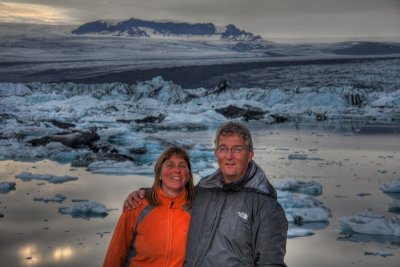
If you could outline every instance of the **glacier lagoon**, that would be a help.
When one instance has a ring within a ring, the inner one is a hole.
[[[121,208],[122,201],[131,190],[151,185],[152,164],[164,147],[174,144],[184,146],[189,150],[197,180],[216,169],[216,163],[212,151],[215,128],[230,117],[243,121],[252,129],[255,145],[255,160],[268,174],[273,184],[286,183],[290,184],[314,182],[310,188],[303,188],[308,194],[279,191],[278,196],[291,223],[286,258],[289,266],[375,266],[379,264],[397,266],[400,240],[397,235],[372,235],[343,231],[339,219],[369,212],[382,214],[388,220],[397,214],[388,210],[398,194],[386,194],[380,189],[393,180],[399,180],[400,142],[399,108],[400,95],[395,86],[381,91],[369,90],[354,90],[344,87],[310,87],[266,90],[262,88],[218,89],[187,89],[158,77],[151,80],[131,85],[120,83],[100,84],[48,83],[0,83],[0,133],[0,180],[3,190],[0,196],[1,257],[16,266],[81,266],[100,266]],[[302,219],[302,226],[292,223],[299,215]],[[377,229],[368,227],[371,232]]]
[[[400,94],[395,84],[387,83],[383,90],[366,90],[347,87],[322,87],[280,88],[186,89],[159,76],[151,80],[131,85],[122,83],[98,84],[54,83],[0,83],[0,90],[0,179],[2,191],[0,197],[1,257],[16,266],[100,266],[121,208],[122,201],[131,190],[151,185],[152,164],[164,147],[174,144],[186,147],[190,152],[197,180],[216,169],[216,163],[212,151],[215,128],[229,118],[241,120],[253,130],[255,145],[255,160],[268,174],[275,185],[295,180],[306,183],[313,180],[313,190],[321,193],[308,195],[283,191],[277,193],[291,224],[289,234],[286,260],[289,266],[346,266],[350,265],[371,266],[398,266],[399,235],[373,235],[343,232],[339,219],[369,212],[381,214],[388,220],[397,214],[387,210],[396,198],[380,189],[393,180],[399,180],[400,142],[399,108]],[[294,225],[295,217],[302,217],[302,225]],[[368,231],[373,232],[377,227],[368,227]]]
[[[382,214],[388,218],[396,214],[387,211],[393,197],[380,189],[389,181],[399,179],[400,143],[400,126],[376,126],[360,127],[352,131],[338,127],[279,125],[269,125],[258,123],[251,123],[255,147],[255,160],[268,174],[273,185],[296,178],[302,181],[314,181],[322,186],[322,194],[314,197],[332,213],[326,222],[304,222],[302,226],[291,225],[291,229],[308,229],[312,234],[288,239],[286,262],[290,266],[397,266],[400,257],[399,252],[400,240],[398,236],[368,235],[353,233],[343,233],[338,218],[345,216],[353,216],[362,212],[374,212]],[[113,229],[121,211],[122,200],[132,189],[149,186],[152,182],[151,176],[134,174],[108,174],[94,173],[82,167],[73,167],[69,164],[62,164],[46,159],[42,159],[34,162],[4,160],[0,162],[0,171],[1,182],[16,182],[16,189],[0,196],[0,211],[4,217],[0,218],[2,239],[0,253],[2,259],[13,266],[99,266],[103,260]],[[214,128],[194,131],[161,130],[149,134],[155,138],[187,140],[211,149],[213,140]],[[58,212],[61,207],[71,207],[78,201],[85,200],[95,201],[106,206],[109,214],[104,217],[76,217]],[[23,180],[15,177],[22,172],[78,177],[78,179],[56,184],[41,180]],[[46,202],[33,199],[51,197],[60,193],[66,197],[62,202],[51,201]],[[199,159],[207,160],[207,154],[203,154]],[[291,155],[306,155],[306,157],[295,157]],[[197,173],[196,182],[201,177]]]

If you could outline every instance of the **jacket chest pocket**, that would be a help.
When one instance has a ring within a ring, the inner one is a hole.
[[[234,221],[236,222],[236,230],[246,232],[251,230],[250,227],[251,229],[250,219],[251,219],[248,212],[244,210],[236,210],[238,211],[234,211],[233,214],[232,214],[235,219]]]
[[[220,229],[223,229],[224,235],[228,236],[230,240],[236,241],[242,244],[245,241],[251,242],[251,217],[248,211],[241,209],[231,209],[228,214],[225,213],[220,223],[223,225]]]

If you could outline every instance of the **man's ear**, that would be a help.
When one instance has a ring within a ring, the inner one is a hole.
[[[252,150],[249,152],[249,155],[250,153],[248,162],[249,164],[252,159],[254,155],[254,151]]]

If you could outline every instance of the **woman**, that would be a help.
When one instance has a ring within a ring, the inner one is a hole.
[[[119,220],[110,243],[104,262],[104,267],[128,266],[182,266],[184,260],[187,234],[190,220],[190,215],[188,211],[191,207],[194,194],[194,190],[193,179],[189,157],[186,151],[178,147],[172,147],[167,149],[161,154],[156,163],[154,168],[155,174],[155,182],[138,208],[133,210],[124,210]]]

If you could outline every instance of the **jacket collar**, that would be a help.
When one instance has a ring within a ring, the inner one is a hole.
[[[247,190],[252,191],[256,191],[260,193],[269,195],[275,198],[278,197],[274,188],[270,183],[266,175],[262,169],[252,160],[249,164],[247,169],[244,175],[238,180],[228,184],[223,183],[223,176],[221,170],[219,169],[199,182],[198,186],[202,188],[209,188],[220,189],[224,191],[243,191]]]
[[[174,197],[167,196],[164,192],[160,186],[159,188],[158,186],[157,191],[158,198],[162,205],[171,206],[171,202],[175,202],[174,203],[173,207],[180,207],[186,203],[187,193],[185,187],[182,191],[178,196]]]

